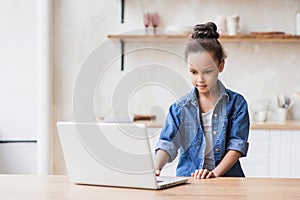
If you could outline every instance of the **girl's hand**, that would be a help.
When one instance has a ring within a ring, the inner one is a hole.
[[[211,178],[215,178],[216,176],[213,171],[210,171],[206,169],[198,169],[200,170],[195,170],[195,172],[190,175],[196,179],[204,179]]]
[[[157,176],[161,175],[160,174],[160,169],[159,169],[155,170],[156,177]]]

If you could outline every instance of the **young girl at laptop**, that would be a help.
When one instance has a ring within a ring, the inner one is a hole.
[[[177,176],[191,176],[195,178],[210,178],[224,176],[245,177],[238,158],[246,155],[248,147],[249,119],[247,104],[243,96],[224,87],[218,76],[224,69],[226,55],[218,39],[217,26],[210,22],[205,24],[195,25],[193,33],[185,48],[185,55],[192,83],[194,87],[192,91],[170,106],[166,121],[161,133],[160,138],[156,146],[156,172],[158,176],[161,170],[167,162],[171,162],[176,158],[178,149],[180,149],[180,155],[177,170]]]

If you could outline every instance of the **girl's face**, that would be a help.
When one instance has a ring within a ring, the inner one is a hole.
[[[204,51],[204,52],[189,53],[188,58],[187,58],[190,77],[191,77],[192,83],[198,90],[199,94],[209,94],[211,89],[215,87],[218,79],[218,74],[223,71],[224,67],[224,62],[220,63],[220,64],[216,61],[213,59],[212,54]]]

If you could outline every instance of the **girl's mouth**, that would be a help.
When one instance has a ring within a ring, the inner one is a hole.
[[[202,89],[207,87],[207,85],[197,85],[197,89],[198,88]]]

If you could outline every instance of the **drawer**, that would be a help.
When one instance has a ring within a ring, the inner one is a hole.
[[[0,173],[9,174],[36,174],[37,172],[37,144],[35,143],[1,143],[0,146]]]

